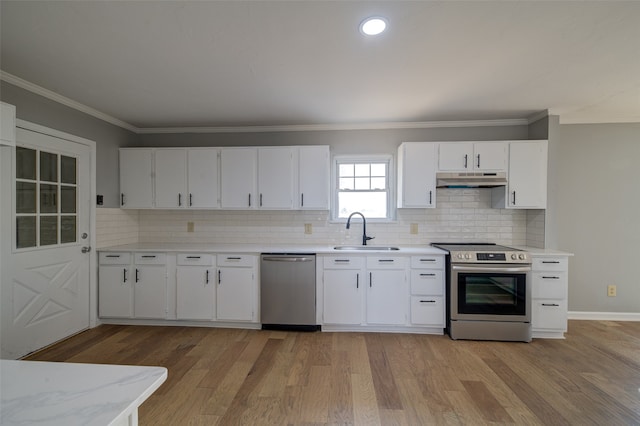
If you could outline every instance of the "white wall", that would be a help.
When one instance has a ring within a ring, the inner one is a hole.
[[[640,180],[639,170],[640,154],[640,123],[620,124],[560,125],[554,181],[556,192],[557,248],[575,253],[570,260],[569,311],[614,312],[640,313],[640,276],[637,271],[640,260]],[[617,284],[617,297],[607,297],[606,288],[608,284]]]

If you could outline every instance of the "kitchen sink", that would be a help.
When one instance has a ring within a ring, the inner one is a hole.
[[[401,250],[397,247],[385,246],[337,246],[333,248],[336,250],[343,250],[362,251],[360,250],[369,251],[394,251]]]

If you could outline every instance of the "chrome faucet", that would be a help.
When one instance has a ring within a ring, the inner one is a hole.
[[[346,225],[346,229],[350,229],[350,223],[352,216],[356,215],[360,215],[362,217],[363,223],[363,232],[362,245],[367,245],[367,241],[376,238],[374,237],[368,237],[366,234],[366,221],[365,217],[362,213],[358,212],[352,212],[348,218]]]

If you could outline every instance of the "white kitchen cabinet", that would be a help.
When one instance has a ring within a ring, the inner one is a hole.
[[[296,208],[302,210],[329,210],[330,188],[330,151],[329,146],[300,146],[298,149],[298,186]]]
[[[289,147],[267,147],[258,149],[258,200],[257,207],[264,209],[293,209],[293,179],[294,175],[293,160],[293,148]]]
[[[188,177],[187,179],[188,193],[185,202],[188,208],[201,209],[211,209],[218,208],[220,195],[219,162],[220,149],[216,148],[189,148],[187,152]]]
[[[258,201],[256,198],[257,188],[257,148],[221,148],[221,204],[222,208],[231,209],[248,209],[256,206]]]
[[[372,325],[403,325],[407,323],[408,305],[407,267],[406,257],[394,256],[367,256],[367,275],[368,281],[366,289],[366,323]]]
[[[258,322],[258,283],[256,278],[257,262],[257,256],[252,255],[218,254],[217,259],[218,270],[217,277],[216,303],[217,321],[239,321]]]
[[[567,330],[568,308],[568,256],[537,256],[532,253],[532,333],[533,337],[558,338],[564,338],[564,334]]]
[[[184,208],[187,204],[187,149],[164,148],[155,150],[155,208]]]
[[[120,207],[127,209],[138,209],[153,208],[153,150],[149,148],[120,148],[119,153],[120,179]]]
[[[166,253],[135,253],[134,258],[134,271],[133,275],[134,283],[134,308],[133,310],[135,318],[163,319],[167,317],[167,278],[166,257]]]
[[[475,171],[479,172],[488,171],[503,171],[507,169],[507,142],[443,142],[439,144],[438,171]]]
[[[16,121],[16,110],[15,106],[0,101],[0,145],[15,146],[16,142],[16,131],[15,127]]]
[[[324,258],[323,279],[323,323],[337,325],[359,325],[363,322],[364,302],[363,298],[365,281],[364,276],[364,258],[353,256],[328,256]]]
[[[407,142],[401,144],[398,150],[398,208],[435,208],[436,204],[436,143],[416,142]]]
[[[98,289],[98,313],[100,317],[107,318],[129,318],[133,316],[133,294],[131,272],[131,254],[126,252],[103,252],[99,254]]]
[[[176,289],[176,319],[201,320],[206,320],[210,321],[215,319],[215,299],[216,281],[215,256],[204,253],[195,253],[191,254],[177,254]]]
[[[426,326],[444,329],[445,325],[445,312],[446,312],[444,256],[440,255],[423,255],[419,256],[412,256],[411,261],[410,281],[411,303],[411,324],[418,326]]]
[[[492,204],[496,208],[546,209],[547,200],[547,157],[548,143],[545,139],[536,141],[528,141],[510,142],[509,147],[509,162],[508,183],[506,188],[494,188],[492,192]]]

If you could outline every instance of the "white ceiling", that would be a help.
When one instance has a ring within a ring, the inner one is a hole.
[[[1,1],[1,68],[5,72],[140,128],[290,125],[330,125],[528,118],[545,110],[560,116],[561,122],[640,122],[640,2],[487,1],[451,2],[419,1],[174,1],[78,1]],[[378,38],[365,37],[357,31],[362,18],[378,14],[388,18],[389,30]]]

